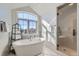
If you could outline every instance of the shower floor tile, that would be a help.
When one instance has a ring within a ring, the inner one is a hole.
[[[66,47],[60,46],[59,51],[60,51],[70,56],[76,56],[77,54],[75,53],[77,52],[71,49]]]

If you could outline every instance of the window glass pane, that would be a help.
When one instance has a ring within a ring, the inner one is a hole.
[[[19,23],[21,27],[21,29],[23,29],[23,25],[24,25],[22,20],[19,20],[18,24]]]
[[[25,25],[21,24],[21,29],[24,30],[24,26]]]
[[[29,33],[35,33],[36,31],[36,21],[29,21]]]
[[[29,32],[30,33],[35,33],[36,31],[36,26],[37,22],[36,19],[37,21],[37,16],[27,12],[20,12],[16,15],[18,16],[19,23],[21,26],[21,31],[22,29],[23,33],[27,33],[28,30]],[[29,26],[28,27],[28,25],[29,25]]]
[[[18,18],[21,19],[33,20],[37,20],[37,17],[36,16],[26,12],[24,13],[25,12],[21,12],[17,14]]]
[[[37,29],[36,28],[36,22],[34,21],[30,21],[29,24],[29,28]]]
[[[29,19],[29,14],[28,13],[24,13],[24,19]]]
[[[24,19],[24,13],[18,13],[17,16],[19,19]]]
[[[28,28],[28,24],[27,21],[21,20],[19,20],[19,24],[20,24],[22,30],[27,29]]]
[[[30,14],[29,16],[29,20],[37,20],[37,17],[33,15]]]
[[[24,29],[28,29],[28,22],[26,21],[24,21]]]

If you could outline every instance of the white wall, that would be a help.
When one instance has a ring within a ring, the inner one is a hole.
[[[77,4],[77,53],[79,57],[79,4]]]
[[[9,13],[11,13],[9,9],[8,11],[8,7],[0,6],[0,20],[7,22],[7,29],[9,32],[9,28],[11,23],[11,14]]]
[[[52,25],[57,23],[56,22],[55,19],[56,21],[56,12],[57,14],[56,10],[58,10],[56,8],[60,5],[62,5],[62,3],[39,3],[31,5],[34,10],[45,20]]]

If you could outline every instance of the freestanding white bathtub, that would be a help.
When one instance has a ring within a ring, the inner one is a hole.
[[[13,46],[15,50],[17,56],[31,56],[40,55],[38,54],[42,53],[44,40],[35,39],[31,40],[27,39],[22,39],[24,40],[20,40],[13,42]]]

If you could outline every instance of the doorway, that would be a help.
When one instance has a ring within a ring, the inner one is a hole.
[[[62,5],[57,8],[57,50],[58,50],[68,55],[72,55],[70,56],[75,55],[77,54],[77,32],[76,34],[77,28],[77,4],[75,3],[67,3]]]

